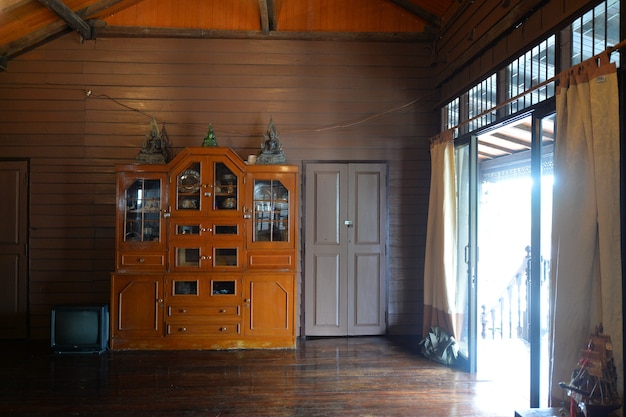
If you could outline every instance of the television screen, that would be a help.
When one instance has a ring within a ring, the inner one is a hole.
[[[108,341],[108,305],[96,305],[94,306],[57,306],[52,308],[51,315],[51,344],[52,350],[56,353],[102,353],[107,349]]]

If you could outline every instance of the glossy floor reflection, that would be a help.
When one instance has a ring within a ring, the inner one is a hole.
[[[114,352],[98,356],[53,356],[44,347],[22,346],[18,344],[1,345],[4,354],[0,360],[0,415],[16,417],[35,416],[64,417],[68,416],[113,417],[147,416],[190,417],[221,416],[502,416],[512,417],[521,396],[520,391],[478,374],[470,375],[425,359],[419,355],[417,341],[379,337],[328,338],[301,340],[296,350]]]

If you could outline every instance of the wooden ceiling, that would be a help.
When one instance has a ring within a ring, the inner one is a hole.
[[[446,21],[450,19],[464,1],[458,0],[195,0],[0,0],[0,56],[6,61],[61,34],[74,31],[87,40],[103,37],[172,37],[239,38],[362,40],[392,41],[432,39],[443,30]]]

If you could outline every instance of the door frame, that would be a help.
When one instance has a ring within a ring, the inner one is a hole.
[[[348,166],[351,164],[380,164],[385,166],[385,182],[383,185],[385,189],[384,214],[385,232],[383,237],[384,241],[385,260],[384,269],[384,307],[385,332],[388,332],[389,322],[388,323],[389,311],[389,284],[390,272],[388,251],[389,245],[389,206],[388,202],[389,172],[390,162],[386,160],[336,160],[302,160],[301,199],[300,207],[301,217],[301,224],[300,243],[303,254],[306,247],[307,230],[306,226],[307,222],[307,174],[307,166],[314,164],[344,164]],[[301,270],[300,297],[301,313],[300,311],[301,329],[301,336],[306,338],[306,313],[306,287],[305,283],[307,278],[306,259],[305,255],[300,257]]]

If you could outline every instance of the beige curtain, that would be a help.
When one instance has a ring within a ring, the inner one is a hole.
[[[569,382],[581,348],[586,344],[588,336],[597,324],[603,323],[605,333],[611,335],[619,378],[620,392],[623,392],[622,299],[621,275],[620,212],[619,108],[616,70],[606,53],[599,59],[590,60],[560,75],[556,98],[557,124],[554,165],[555,176],[553,210],[552,255],[551,352],[552,367],[550,371],[551,397],[555,401],[564,397],[563,390],[557,386],[559,381]]]
[[[430,327],[437,326],[443,329],[458,340],[460,329],[457,325],[457,318],[464,312],[456,310],[456,274],[457,254],[456,250],[457,230],[457,211],[455,165],[455,157],[452,131],[446,131],[431,140],[431,176],[425,257],[424,280],[424,317],[422,334],[427,335]]]

